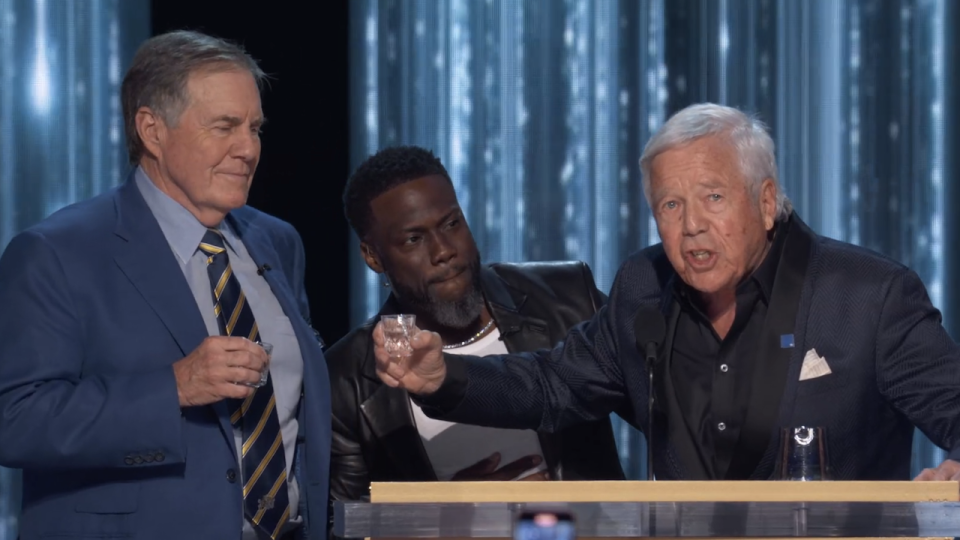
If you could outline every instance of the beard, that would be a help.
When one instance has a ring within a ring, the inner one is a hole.
[[[430,290],[429,285],[422,289],[416,289],[391,280],[392,286],[398,298],[408,309],[426,316],[442,327],[460,330],[466,328],[477,321],[482,311],[484,301],[480,283],[480,274],[481,264],[478,256],[468,267],[471,277],[471,284],[465,294],[456,300],[445,300],[437,298]]]

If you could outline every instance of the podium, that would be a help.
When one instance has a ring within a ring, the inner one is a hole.
[[[787,482],[721,481],[699,482],[666,481],[658,482],[580,482],[480,482],[372,483],[369,502],[337,502],[334,506],[334,535],[343,538],[390,539],[413,538],[511,538],[514,514],[524,508],[563,507],[575,515],[578,539],[623,538],[774,538],[797,537],[898,538],[960,538],[960,482]]]

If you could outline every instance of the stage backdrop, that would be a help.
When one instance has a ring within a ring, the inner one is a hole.
[[[145,0],[0,0],[0,251],[6,246],[12,236],[63,206],[91,196],[118,183],[127,170],[119,98],[121,76],[138,44],[149,36],[149,2]],[[20,488],[18,472],[0,469],[0,540],[15,540]]]
[[[945,44],[951,7],[946,0],[487,0],[357,0],[351,3],[352,164],[386,145],[418,144],[435,150],[448,168],[485,261],[580,259],[590,263],[601,288],[608,290],[620,262],[629,254],[658,240],[640,187],[639,156],[651,133],[672,113],[694,102],[715,101],[758,113],[770,127],[777,144],[782,183],[804,219],[820,233],[877,250],[916,268],[949,324],[957,306],[945,301],[945,250],[958,242],[945,221],[946,180],[953,174],[944,157],[951,139],[942,118],[951,113],[946,69],[959,62]],[[356,324],[375,313],[388,292],[353,253],[352,322]],[[644,444],[640,435],[616,418],[622,461],[630,477],[644,478]],[[919,435],[914,452],[915,469],[939,463],[944,454]]]

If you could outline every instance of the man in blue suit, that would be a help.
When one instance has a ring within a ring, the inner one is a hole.
[[[329,383],[319,338],[310,325],[304,285],[304,254],[299,236],[290,225],[244,205],[260,154],[261,107],[259,89],[264,73],[240,47],[196,32],[176,32],[152,38],[139,49],[122,84],[122,102],[129,155],[136,168],[124,184],[92,199],[65,208],[14,238],[0,259],[0,324],[6,331],[0,347],[0,465],[24,469],[20,538],[254,539],[325,538],[330,429]]]
[[[413,338],[414,355],[405,359],[390,358],[382,347],[382,329],[374,332],[379,377],[388,385],[420,394],[424,412],[438,419],[506,428],[556,431],[581,421],[603,418],[614,410],[631,409],[640,429],[653,435],[654,469],[659,479],[778,479],[781,428],[824,427],[828,473],[838,480],[909,479],[911,444],[915,425],[949,454],[943,465],[923,472],[918,479],[960,480],[960,349],[948,336],[917,275],[902,265],[865,249],[817,236],[798,217],[778,185],[773,142],[760,122],[735,109],[704,103],[676,113],[648,143],[641,160],[645,192],[663,241],[632,256],[621,267],[607,304],[587,324],[574,328],[556,349],[530,354],[475,358],[442,354],[438,335],[419,331]],[[648,420],[648,373],[643,352],[651,341],[659,344],[653,425]],[[666,322],[666,334],[644,336],[660,315]],[[808,443],[807,430],[800,430],[799,444]]]

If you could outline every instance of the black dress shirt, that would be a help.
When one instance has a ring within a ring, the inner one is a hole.
[[[754,273],[737,287],[735,319],[727,335],[721,339],[701,309],[697,293],[679,279],[675,281],[674,296],[680,307],[670,366],[670,375],[688,434],[692,438],[711,479],[741,480],[749,477],[756,463],[751,463],[749,468],[729,469],[747,411],[759,341],[769,304],[786,234],[778,232],[764,260]]]

